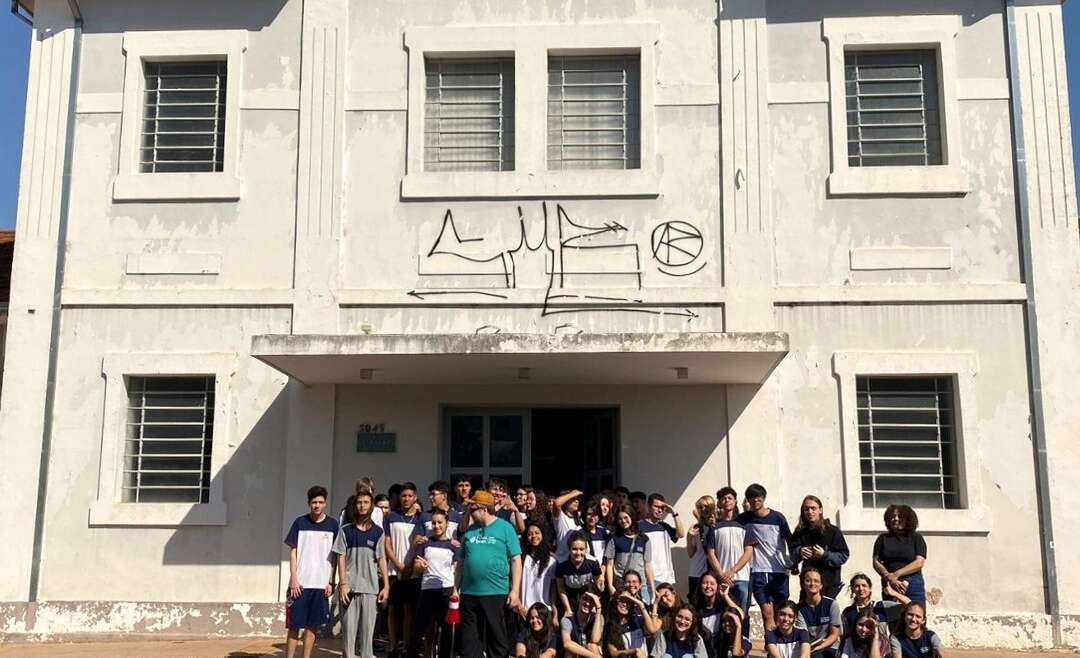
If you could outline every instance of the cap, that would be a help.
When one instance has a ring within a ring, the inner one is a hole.
[[[478,490],[465,500],[466,503],[471,504],[475,504],[490,507],[495,505],[496,503],[494,496],[489,492],[485,490]]]

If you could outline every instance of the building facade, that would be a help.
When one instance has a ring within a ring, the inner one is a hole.
[[[1074,441],[1080,413],[1069,392],[1080,375],[1080,259],[1060,3],[1051,0],[903,2],[712,0],[569,1],[201,0],[38,0],[32,4],[34,32],[0,438],[8,462],[0,493],[10,528],[0,551],[0,634],[45,636],[92,633],[265,634],[280,631],[289,563],[281,541],[310,484],[326,484],[337,508],[361,475],[420,484],[462,473],[558,489],[568,485],[661,490],[687,514],[698,495],[760,481],[793,523],[804,494],[819,496],[853,548],[845,573],[870,572],[870,549],[890,501],[915,505],[927,540],[931,624],[951,644],[1026,648],[1080,644],[1080,512],[1068,492],[1080,468]]]

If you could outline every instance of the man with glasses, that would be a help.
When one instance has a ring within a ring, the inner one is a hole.
[[[520,609],[521,604],[517,593],[520,587],[522,564],[520,542],[513,526],[496,515],[496,498],[489,491],[478,491],[467,500],[470,522],[462,537],[461,559],[457,568],[455,593],[461,595],[462,647],[464,658],[482,658],[485,648],[481,641],[481,628],[486,633],[486,656],[500,658],[508,655],[510,645],[506,625],[507,607],[514,611]]]
[[[765,504],[767,493],[762,485],[755,483],[746,488],[745,497],[750,509],[737,518],[745,528],[745,545],[754,547],[751,562],[751,583],[754,600],[759,604],[766,632],[775,629],[774,606],[789,600],[788,570],[790,563],[787,543],[791,536],[791,531],[783,514],[769,508]]]

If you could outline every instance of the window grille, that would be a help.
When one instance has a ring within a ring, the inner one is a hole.
[[[955,425],[956,420],[952,378],[946,377],[876,377],[862,376],[856,378],[858,427],[863,503],[867,507],[884,507],[894,502],[920,507],[948,509],[961,507]]]
[[[845,56],[848,145],[849,166],[882,166],[943,165],[938,87],[937,54],[931,50],[914,51],[866,52],[848,52]]]
[[[225,61],[207,62],[148,62],[144,64],[145,86],[145,102],[140,163],[142,173],[177,172],[220,172],[224,170],[224,148],[227,69]]]
[[[508,171],[514,169],[514,60],[509,58],[487,60],[469,59],[429,59],[425,60],[426,78],[424,144],[424,167],[426,171]]]
[[[133,377],[128,378],[128,412],[125,450],[123,502],[176,502],[209,503],[210,470],[213,436],[214,396],[215,380],[214,376],[194,377]]]
[[[553,170],[572,169],[640,169],[640,58],[637,54],[600,57],[549,57],[548,116],[548,167]]]

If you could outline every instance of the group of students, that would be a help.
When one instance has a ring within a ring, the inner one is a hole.
[[[371,478],[361,478],[337,520],[326,515],[326,489],[314,486],[308,493],[310,513],[296,519],[284,542],[290,547],[287,657],[292,658],[302,636],[305,658],[310,658],[317,629],[329,622],[331,598],[339,604],[345,657],[375,658],[373,636],[385,615],[389,658],[449,658],[454,654],[470,658],[739,658],[750,651],[748,614],[751,598],[760,606],[768,658],[941,658],[941,640],[926,628],[925,589],[921,573],[927,554],[915,512],[906,505],[890,505],[884,516],[886,530],[874,542],[873,565],[881,580],[884,599],[874,600],[872,578],[860,573],[850,578],[851,605],[842,610],[836,598],[842,589],[841,568],[851,554],[841,531],[826,519],[819,498],[806,495],[793,533],[784,515],[766,506],[766,489],[757,483],[747,488],[742,502],[730,486],[695,501],[694,520],[688,528],[660,493],[632,492],[622,487],[585,497],[581,490],[564,491],[552,498],[525,485],[510,493],[505,481],[494,479],[475,492],[468,477],[430,483],[425,507],[413,482],[396,485],[379,495]],[[672,555],[675,543],[686,537],[688,600],[679,595]],[[790,600],[788,581],[791,574],[799,575],[799,601]]]

